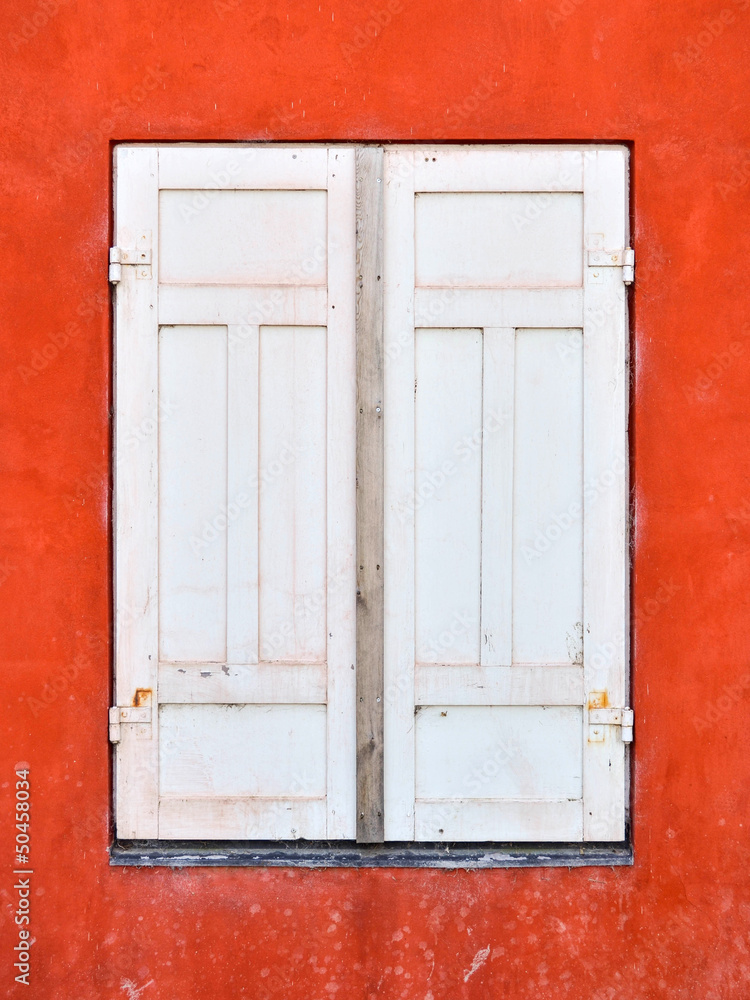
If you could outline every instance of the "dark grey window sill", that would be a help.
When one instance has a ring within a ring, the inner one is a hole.
[[[422,844],[392,843],[383,845],[365,846],[350,842],[281,842],[117,841],[110,847],[110,864],[114,866],[147,867],[297,867],[301,868],[372,867],[468,869],[547,867],[619,866],[632,865],[634,861],[630,842],[614,844],[545,844],[539,845],[469,844]]]

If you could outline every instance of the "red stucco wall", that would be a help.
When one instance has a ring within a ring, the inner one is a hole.
[[[750,123],[748,119],[750,0],[429,0],[352,2],[253,0],[6,0],[0,13],[3,118],[0,183],[0,519],[0,583],[3,728],[0,773],[0,993],[53,1000],[237,998],[532,998],[732,1000],[750,996],[750,726],[750,618]],[[633,470],[636,504],[634,572],[635,867],[618,869],[445,871],[134,870],[108,867],[110,771],[105,719],[110,685],[110,481],[111,327],[106,267],[111,217],[111,142],[123,140],[449,140],[453,141],[632,141],[634,239],[639,259],[634,297]],[[32,986],[15,984],[13,767],[21,759],[32,766]],[[372,11],[382,22],[375,39],[367,36]]]

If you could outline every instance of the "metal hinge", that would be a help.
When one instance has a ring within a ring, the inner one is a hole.
[[[623,271],[622,277],[624,283],[628,285],[633,283],[634,277],[635,254],[633,248],[629,247],[617,250],[589,249],[587,253],[588,266],[595,269],[592,275],[592,280],[597,281],[597,269],[605,267],[622,267]]]
[[[109,249],[109,282],[116,284],[122,279],[122,266],[136,266],[136,277],[146,279],[151,278],[152,250],[152,231],[143,231],[136,236],[136,247],[122,247],[116,246]]]
[[[590,707],[588,711],[589,734],[588,742],[605,742],[604,726],[620,726],[622,743],[633,743],[634,712],[631,708]],[[595,697],[589,699],[589,704],[596,704]]]
[[[122,734],[121,725],[130,725],[134,727],[133,732],[136,739],[152,739],[152,694],[150,690],[140,689],[136,693],[135,704],[131,706],[117,706],[109,708],[109,741],[116,744],[120,742]]]

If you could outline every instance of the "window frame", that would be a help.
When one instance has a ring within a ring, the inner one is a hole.
[[[628,816],[625,839],[621,843],[584,841],[556,844],[547,842],[543,844],[509,843],[433,844],[417,841],[368,845],[345,840],[327,841],[266,842],[214,841],[204,843],[157,840],[114,840],[110,854],[111,864],[140,866],[193,864],[198,865],[284,865],[309,867],[332,866],[479,867],[571,866],[581,864],[633,864]],[[625,812],[629,811],[629,754],[625,754]],[[373,269],[378,270],[382,264],[382,244],[373,256]],[[372,691],[383,690],[384,680],[381,673]],[[571,149],[604,149],[609,147],[577,145]],[[371,640],[364,629],[361,634],[368,648],[372,648]],[[357,150],[372,148],[358,145]],[[336,144],[325,144],[329,149]]]

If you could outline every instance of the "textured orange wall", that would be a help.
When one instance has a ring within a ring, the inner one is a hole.
[[[211,0],[6,0],[0,12],[3,124],[0,152],[0,582],[3,726],[0,772],[0,982],[3,995],[76,1000],[142,1000],[384,998],[443,1000],[494,997],[589,1000],[672,998],[728,1000],[750,996],[750,784],[749,689],[736,682],[750,671],[750,145],[748,114],[750,0],[472,0],[373,0],[369,2]],[[633,584],[635,744],[634,797],[636,865],[620,869],[445,871],[134,870],[108,867],[110,771],[105,725],[110,683],[110,483],[111,327],[106,267],[111,221],[111,142],[126,140],[435,140],[456,141],[632,141],[634,236],[638,259],[633,315],[633,468],[636,508]],[[32,986],[14,984],[13,767],[20,759],[32,764]]]

